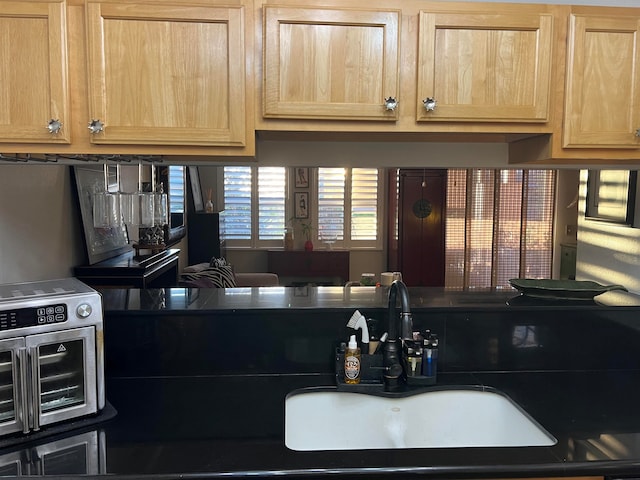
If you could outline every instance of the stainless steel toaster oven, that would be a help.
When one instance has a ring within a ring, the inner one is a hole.
[[[0,285],[0,436],[21,432],[26,434],[49,425],[96,413],[105,406],[104,375],[103,309],[100,294],[75,278]]]

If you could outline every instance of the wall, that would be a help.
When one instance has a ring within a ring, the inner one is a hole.
[[[72,275],[71,267],[81,263],[84,257],[79,218],[74,202],[69,170],[66,166],[56,165],[12,165],[0,164],[0,283],[8,283],[67,277]]]
[[[580,175],[580,197],[578,219],[578,239],[576,279],[595,281],[602,284],[621,284],[634,293],[640,294],[640,229],[616,224],[585,219],[587,170],[581,170]]]

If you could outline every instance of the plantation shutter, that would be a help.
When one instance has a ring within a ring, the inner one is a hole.
[[[285,201],[286,175],[284,167],[258,167],[258,240],[275,240],[282,241],[284,235],[285,221]]]
[[[321,239],[323,235],[334,237],[338,241],[344,241],[345,205],[345,183],[346,169],[342,168],[324,168],[320,167],[318,170],[318,237]]]
[[[351,240],[357,241],[370,240],[376,241],[378,235],[378,218],[377,214],[378,196],[378,170],[374,168],[353,168],[351,174]]]
[[[251,167],[245,166],[224,166],[224,199],[225,221],[225,238],[228,240],[251,240],[251,215],[252,211],[251,204],[251,188],[252,186]]]

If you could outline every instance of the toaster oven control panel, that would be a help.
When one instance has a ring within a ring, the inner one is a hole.
[[[68,319],[67,304],[54,304],[13,310],[6,310],[0,311],[0,331],[8,330],[47,324],[64,322]]]

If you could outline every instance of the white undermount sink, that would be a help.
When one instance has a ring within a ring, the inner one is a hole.
[[[558,441],[508,397],[494,390],[452,389],[421,392],[407,397],[393,398],[335,390],[303,389],[288,394],[285,403],[285,444],[290,449],[298,451],[380,449],[418,448],[549,446],[554,445]]]

